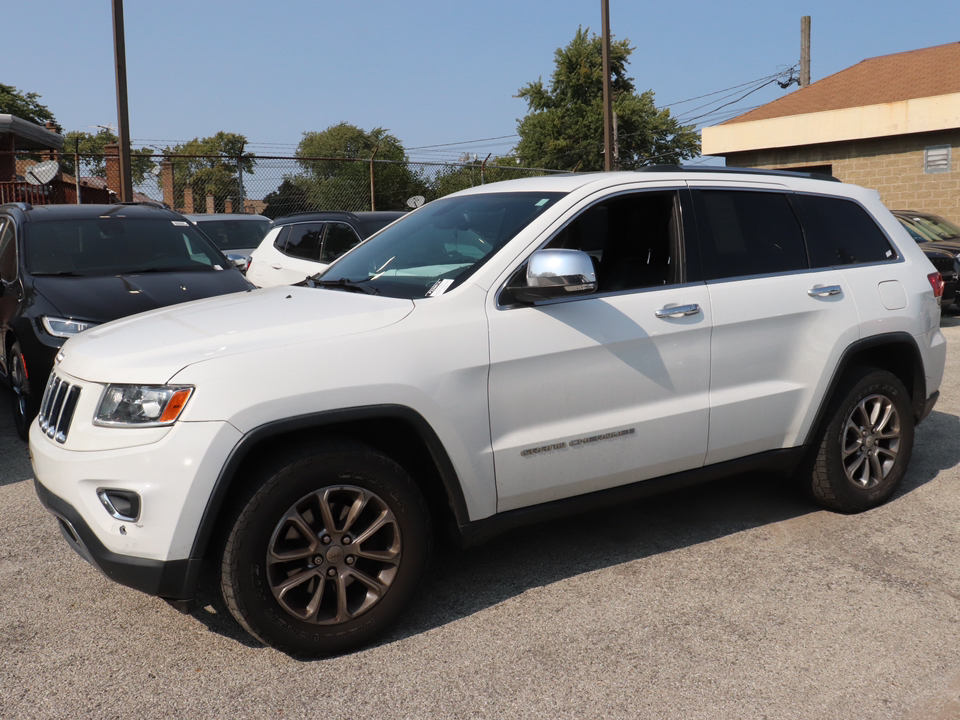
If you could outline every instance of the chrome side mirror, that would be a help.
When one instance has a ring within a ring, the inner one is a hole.
[[[229,261],[243,273],[245,274],[248,268],[249,262],[249,258],[241,254],[227,253],[226,256]]]
[[[516,299],[522,302],[528,302],[587,294],[594,292],[598,286],[592,259],[587,253],[578,250],[564,249],[543,249],[532,254],[528,260],[525,284],[511,289]]]

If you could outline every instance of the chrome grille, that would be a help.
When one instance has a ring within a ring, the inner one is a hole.
[[[48,381],[44,394],[39,414],[39,424],[42,431],[49,437],[60,443],[64,443],[67,437],[72,419],[80,394],[80,386],[72,385],[52,373]]]

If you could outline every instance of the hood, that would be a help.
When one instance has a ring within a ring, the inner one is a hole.
[[[222,271],[165,272],[96,276],[63,277],[33,276],[33,288],[65,316],[96,322],[103,322],[179,303],[246,290],[250,287],[240,273],[231,269]]]
[[[282,286],[273,288],[253,290],[179,305],[121,319],[89,330],[69,339],[63,348],[62,371],[79,378],[96,382],[161,384],[188,365],[229,355],[254,351],[261,348],[289,346],[374,330],[398,322],[413,310],[415,304],[409,300],[330,290]],[[264,368],[264,377],[277,368]]]

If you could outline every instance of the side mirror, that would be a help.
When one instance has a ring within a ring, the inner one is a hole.
[[[248,268],[249,262],[249,258],[241,254],[227,253],[226,256],[229,261],[243,273],[245,274]]]
[[[597,288],[597,281],[592,259],[587,253],[578,250],[564,249],[543,249],[532,254],[528,260],[525,283],[510,289],[519,302],[531,302],[593,293]]]

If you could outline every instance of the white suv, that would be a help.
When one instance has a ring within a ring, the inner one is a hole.
[[[429,203],[343,256],[318,280],[174,306],[100,326],[67,341],[29,436],[39,497],[58,519],[67,542],[109,577],[190,610],[201,572],[217,572],[227,605],[240,623],[263,642],[296,655],[323,655],[355,648],[386,632],[416,592],[425,571],[436,526],[471,544],[514,526],[750,469],[790,474],[820,503],[844,512],[862,511],[890,499],[908,468],[915,428],[937,401],[946,344],[939,329],[941,278],[873,191],[789,173],[656,169],[650,172],[570,175],[512,181],[478,187]]]

